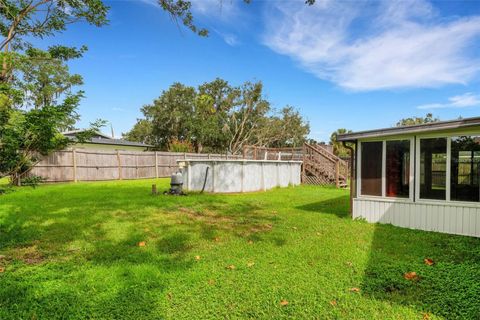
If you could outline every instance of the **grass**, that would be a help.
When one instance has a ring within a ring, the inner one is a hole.
[[[220,319],[250,318],[279,319],[286,318],[327,319],[480,319],[480,239],[417,231],[351,220],[348,216],[348,191],[309,186],[273,190],[263,193],[232,195],[193,194],[185,197],[150,196],[152,180],[134,181],[48,185],[37,188],[21,188],[0,197],[0,262],[5,271],[0,274],[0,319]],[[406,281],[402,275],[414,270],[420,278]],[[167,189],[167,180],[156,180],[160,189]],[[436,261],[432,267],[423,263],[425,257]]]

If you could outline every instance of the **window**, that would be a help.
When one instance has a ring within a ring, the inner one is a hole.
[[[396,141],[386,141],[386,196],[392,197],[409,198],[410,167],[410,140],[400,140]]]
[[[451,146],[451,189],[451,200],[460,201],[473,201],[478,202],[480,195],[479,183],[480,165],[480,136],[462,136],[458,137],[452,137]]]
[[[447,138],[433,138],[431,139],[420,139],[420,198],[425,199],[431,199],[446,200],[446,179],[447,157]]]
[[[382,196],[382,156],[383,142],[363,142],[361,145],[361,194],[363,195]]]

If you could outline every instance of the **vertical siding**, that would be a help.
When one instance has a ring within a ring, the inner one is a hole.
[[[406,228],[454,234],[480,237],[480,206],[474,206],[446,203],[428,203],[398,202],[379,199],[366,199],[356,198],[353,204],[353,218],[363,218],[372,223],[385,223]]]

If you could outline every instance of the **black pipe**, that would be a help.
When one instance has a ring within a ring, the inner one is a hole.
[[[209,167],[207,166],[206,170],[205,177],[202,189],[200,193],[203,193],[205,188],[208,175]]]

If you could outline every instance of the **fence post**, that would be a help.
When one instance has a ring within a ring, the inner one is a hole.
[[[306,161],[306,144],[304,143],[302,147],[302,170],[301,181],[304,182],[305,182],[306,166],[305,159]]]
[[[118,180],[122,180],[122,172],[120,156],[119,150],[117,150],[116,154],[117,158],[118,168]]]
[[[73,163],[73,178],[74,182],[77,182],[77,169],[76,154],[76,150],[74,147],[72,151]]]
[[[278,160],[281,161],[281,151],[279,151],[278,156]]]
[[[338,158],[335,164],[335,171],[336,187],[338,188],[340,187],[339,170],[339,161]]]
[[[155,172],[156,178],[159,178],[158,161],[158,155],[156,150],[155,153]]]
[[[140,178],[139,177],[138,172],[138,157],[136,153],[134,154],[135,156],[135,161],[136,175],[136,179]]]

